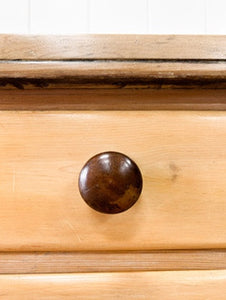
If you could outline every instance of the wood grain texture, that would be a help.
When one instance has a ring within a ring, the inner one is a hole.
[[[10,252],[0,253],[0,274],[30,274],[59,273],[110,272],[154,271],[179,270],[221,270],[226,269],[226,250],[213,249],[211,250],[186,250],[156,251],[142,252],[138,251],[120,252],[84,252],[25,252]]]
[[[157,272],[103,273],[67,274],[29,275],[0,275],[0,282],[1,290],[0,299],[13,300],[28,299],[32,297],[32,299],[111,299],[144,299],[163,300],[161,299],[173,300],[177,299],[198,300],[208,299],[215,300],[224,300],[226,291],[226,271],[178,271],[172,272]]]
[[[100,89],[85,88],[81,89],[54,89],[20,90],[0,90],[0,110],[32,110],[45,111],[52,110],[56,111],[61,110],[147,110],[226,110],[226,94],[224,89],[137,89]]]
[[[147,111],[134,112],[130,111],[92,112],[16,112],[0,112],[1,125],[0,130],[0,208],[0,251],[36,251],[133,250],[203,248],[226,248],[226,225],[225,176],[226,167],[225,156],[226,130],[226,112],[199,112]],[[78,189],[78,175],[85,162],[94,155],[104,151],[118,151],[126,154],[134,160],[140,168],[143,178],[143,190],[141,197],[131,209],[116,216],[103,215],[89,208],[80,197]]]
[[[219,60],[226,59],[226,39],[224,35],[209,36],[203,35],[177,35],[179,36],[171,35],[86,35],[64,36],[57,36],[7,35],[0,35],[0,60],[64,60],[87,59],[177,59],[188,59]]]
[[[201,88],[215,88],[226,88],[226,62],[168,62],[124,61],[113,61],[105,60],[103,61],[49,62],[38,61],[34,62],[13,62],[9,61],[0,63],[0,88],[9,89],[13,88],[20,89],[64,88],[95,87],[110,88],[132,88],[137,87],[142,88],[163,89],[184,88],[188,89]]]
[[[153,89],[168,88],[187,88],[191,89],[198,88],[226,88],[226,36],[171,36],[133,35],[88,35],[66,36],[34,36],[0,35],[0,88],[9,89],[18,89],[76,88],[84,87],[139,88],[149,88]]]

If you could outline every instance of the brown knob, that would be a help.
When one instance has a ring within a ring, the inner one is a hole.
[[[79,176],[79,189],[82,197],[89,206],[98,211],[103,213],[114,214],[122,212],[130,208],[138,199],[142,190],[142,176],[138,167],[135,162],[125,155],[117,152],[105,152],[96,155],[87,161],[87,162],[82,169]]]

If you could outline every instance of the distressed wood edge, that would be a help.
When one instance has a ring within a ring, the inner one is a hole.
[[[226,35],[145,35],[129,34],[125,35],[105,34],[85,34],[64,36],[60,35],[20,35],[0,34],[0,60],[63,60],[86,59],[179,59],[196,59],[219,60],[226,59]]]
[[[149,251],[143,252],[139,251],[121,252],[39,252],[0,252],[0,274],[34,274],[57,273],[78,273],[101,272],[123,272],[164,271],[207,270],[221,270],[226,269],[226,249],[212,249],[208,250],[181,250],[159,251]]]
[[[222,62],[202,63],[198,62],[194,63],[188,62],[155,62],[133,61],[99,61],[55,62],[47,62],[34,61],[30,62],[0,62],[0,89],[40,89],[63,88],[120,88],[138,88],[161,89],[170,89],[183,88],[192,89],[196,88],[207,89],[213,89],[226,88],[226,61]]]
[[[62,89],[87,87],[112,88],[146,88],[155,89],[166,88],[170,89],[177,88],[209,88],[213,89],[226,88],[226,36],[157,35],[91,35],[57,36],[11,35],[0,35],[0,88],[7,89],[35,89],[62,88]]]

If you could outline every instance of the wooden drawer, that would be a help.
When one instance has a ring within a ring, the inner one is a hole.
[[[226,112],[140,111],[114,111],[34,112],[6,112],[0,112],[0,166],[0,251],[48,251],[95,250],[139,250],[181,248],[222,248],[226,246],[226,190],[225,185],[226,163]],[[105,215],[92,210],[82,199],[78,190],[78,175],[85,162],[96,153],[110,150],[125,153],[137,163],[143,175],[143,192],[137,203],[127,211],[116,215]]]
[[[177,299],[200,300],[206,299],[217,300],[225,299],[226,287],[226,271],[183,271],[177,272],[170,271],[166,272],[160,272],[98,273],[70,274],[27,275],[0,275],[0,282],[1,290],[0,299],[44,299],[124,299],[149,299],[158,300],[162,299],[173,300]]]

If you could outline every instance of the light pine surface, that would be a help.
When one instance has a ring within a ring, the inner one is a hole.
[[[21,251],[128,250],[212,248],[224,248],[226,244],[226,202],[225,198],[226,144],[226,112],[156,111],[99,111],[87,112],[83,111],[69,112],[27,112],[6,111],[0,113],[0,165],[0,251]],[[97,212],[88,207],[79,195],[78,186],[78,175],[85,162],[96,153],[112,150],[122,152],[135,160],[141,170],[144,182],[142,195],[136,204],[126,212],[116,215],[105,215]]]
[[[206,299],[217,300],[224,300],[226,292],[226,271],[171,271],[167,272],[158,272],[100,273],[72,274],[22,275],[0,275],[0,287],[1,285],[0,299],[8,300],[39,299],[86,299],[124,299],[132,300],[130,299],[177,300],[202,300]]]
[[[226,249],[207,249],[205,250],[181,250],[149,251],[107,251],[57,252],[0,252],[0,274],[33,274],[56,273],[79,273],[102,272],[123,272],[148,271],[203,270],[221,270],[226,269]]]
[[[155,90],[186,89],[213,90],[225,88],[226,69],[225,65],[226,51],[226,41],[225,36],[159,35],[98,35],[50,36],[0,35],[0,89],[37,89],[42,90],[58,88],[68,89],[73,88],[110,88],[119,89],[134,88]]]
[[[127,35],[88,34],[78,35],[57,35],[14,35],[0,34],[0,56],[1,60],[32,60],[37,61],[46,60],[77,60],[81,59],[92,60],[98,59],[102,60],[106,59],[113,60],[149,60],[154,59],[177,60],[225,60],[226,56],[226,40],[225,35],[142,35],[135,34]]]
[[[41,61],[32,62],[13,62],[0,64],[0,78],[30,78],[37,79],[44,76],[47,81],[50,78],[58,78],[63,75],[67,78],[77,78],[82,77],[89,78],[97,76],[102,76],[106,78],[111,76],[121,78],[150,78],[180,78],[181,80],[187,78],[206,78],[211,79],[212,77],[221,79],[226,77],[226,64],[217,62],[208,63],[202,62],[196,63],[182,62],[146,62],[122,61],[124,62],[116,61],[100,61],[90,62],[85,60],[83,61],[77,61],[66,63],[62,61],[58,62],[51,62],[49,63]]]

